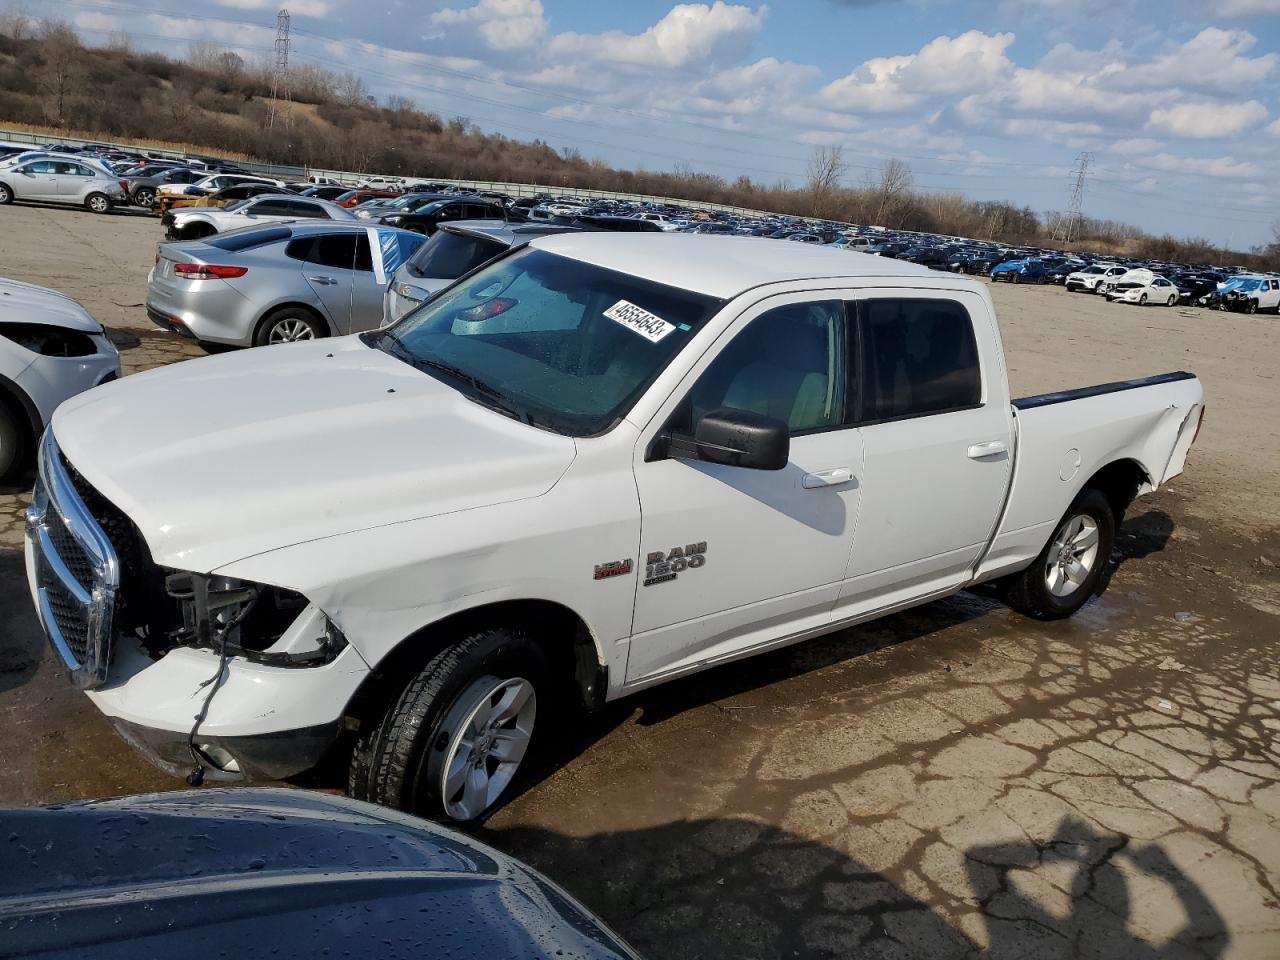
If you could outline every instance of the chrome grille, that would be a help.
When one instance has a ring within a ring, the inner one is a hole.
[[[110,540],[78,495],[58,450],[52,430],[45,431],[39,454],[39,475],[32,503],[25,516],[33,593],[42,626],[77,686],[88,689],[103,684],[107,675],[114,607],[119,583],[119,561]]]

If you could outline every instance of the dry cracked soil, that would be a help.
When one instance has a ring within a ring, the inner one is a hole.
[[[1280,320],[1177,309],[1125,307],[1052,288],[996,287],[1014,393],[1032,393],[1187,367],[1205,381],[1209,414],[1185,475],[1162,492],[1135,502],[1118,537],[1105,592],[1068,623],[1038,624],[1009,611],[982,589],[641,694],[565,731],[515,795],[474,833],[557,879],[653,960],[805,957],[1276,958],[1280,953],[1280,421],[1276,413]],[[65,679],[39,634],[21,571],[21,515],[28,491],[13,487],[0,502],[0,804],[16,806],[182,787],[137,758]],[[141,306],[159,224],[147,217],[13,206],[0,211],[3,275],[58,288],[80,299],[112,330],[128,373],[198,355],[200,351],[149,326]]]

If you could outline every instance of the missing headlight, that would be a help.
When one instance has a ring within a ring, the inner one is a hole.
[[[308,666],[330,662],[346,645],[346,637],[319,611],[302,626],[305,637],[295,638],[282,649],[273,650],[300,621],[308,606],[308,600],[300,593],[280,587],[224,577],[182,572],[169,574],[164,585],[169,596],[178,602],[182,612],[182,626],[171,633],[172,641],[182,645],[221,651],[224,643],[228,654],[257,662],[286,666]]]
[[[60,357],[75,357],[94,355],[98,349],[91,337],[83,332],[50,325],[35,323],[6,323],[0,327],[0,335],[32,352],[45,356]]]

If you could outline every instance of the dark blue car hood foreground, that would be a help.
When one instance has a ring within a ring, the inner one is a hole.
[[[0,811],[0,956],[43,956],[89,958],[364,958],[586,958],[635,959],[629,948],[561,890],[519,862],[460,834],[383,808],[338,797],[299,791],[238,789],[167,793],[38,809]]]

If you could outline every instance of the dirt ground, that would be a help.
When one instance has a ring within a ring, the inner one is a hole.
[[[999,286],[995,290],[1015,393],[1031,393],[1177,369],[1196,371],[1207,386],[1208,416],[1183,478],[1133,506],[1119,537],[1108,590],[1069,623],[1032,623],[980,591],[669,685],[613,705],[562,741],[520,792],[475,833],[559,880],[650,958],[917,957],[1274,958],[1280,954],[1280,517],[1279,319],[1114,304],[1052,288]],[[139,760],[62,676],[39,634],[20,569],[22,490],[0,492],[0,802],[12,806],[180,787]],[[194,355],[197,350],[151,328],[141,306],[159,224],[147,218],[15,206],[0,210],[0,274],[60,289],[78,298],[113,331],[129,372]]]

